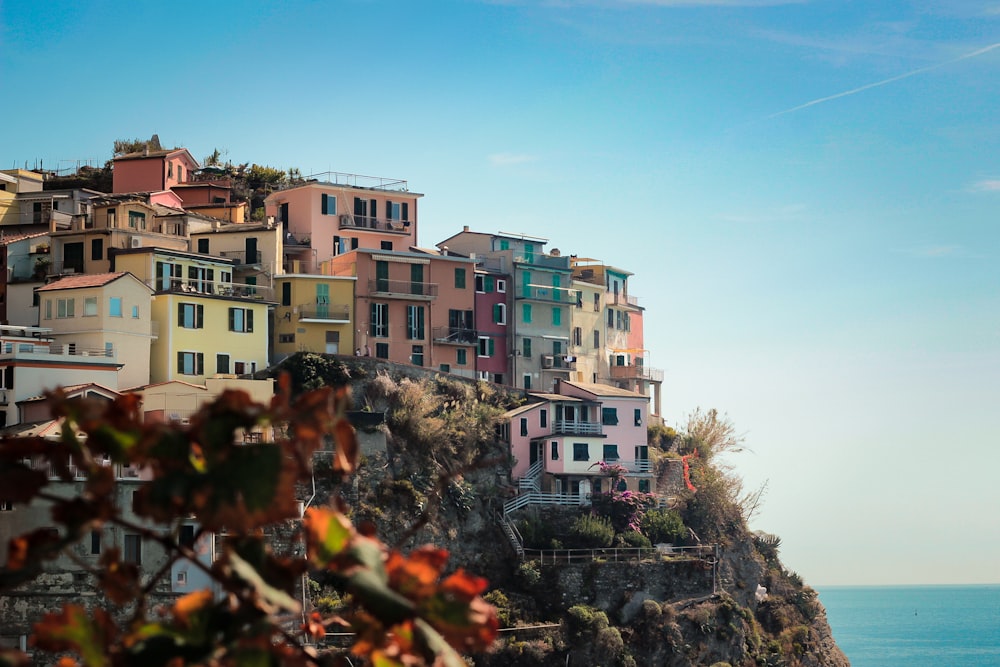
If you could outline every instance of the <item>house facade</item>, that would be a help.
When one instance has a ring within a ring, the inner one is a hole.
[[[300,351],[305,352],[333,354],[350,354],[356,349],[354,324],[356,320],[355,305],[355,293],[356,275],[283,274],[276,279],[277,306],[275,311],[274,348],[276,361]]]
[[[113,193],[153,192],[169,190],[179,184],[186,182],[199,167],[198,163],[184,147],[159,150],[147,150],[116,156],[113,161]]]

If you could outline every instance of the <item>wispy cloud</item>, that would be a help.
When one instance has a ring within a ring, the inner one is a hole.
[[[971,184],[967,189],[972,192],[1000,192],[1000,179],[984,179]]]
[[[488,156],[489,162],[496,166],[507,166],[532,162],[538,160],[537,156],[526,154],[504,153],[497,153]]]
[[[1000,47],[1000,42],[961,55],[952,59],[910,71],[905,73],[832,95],[812,100],[803,104],[771,114],[765,119],[771,119],[798,111],[820,104],[860,93],[870,89],[883,86],[958,62],[984,54]]]
[[[802,4],[808,0],[616,0],[607,4],[644,5],[650,5],[667,7],[684,6],[692,7],[699,6],[757,7],[786,5],[793,4]]]

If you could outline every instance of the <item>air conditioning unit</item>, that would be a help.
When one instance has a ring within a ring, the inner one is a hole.
[[[542,367],[546,369],[552,368],[554,364],[554,355],[542,355]]]
[[[139,236],[130,236],[129,239],[130,248],[138,248],[142,247],[142,238]]]
[[[353,216],[349,214],[344,214],[340,215],[340,225],[345,225],[352,226],[352,220]]]

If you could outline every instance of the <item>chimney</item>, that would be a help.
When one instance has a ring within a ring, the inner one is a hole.
[[[468,225],[464,225],[463,228],[463,232],[469,232],[470,230],[469,226]]]

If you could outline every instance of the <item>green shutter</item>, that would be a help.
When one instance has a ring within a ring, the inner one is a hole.
[[[246,320],[246,332],[253,332],[253,312],[251,309],[247,309],[245,314]]]
[[[204,328],[204,306],[200,304],[196,308],[196,317],[195,328]]]
[[[489,338],[488,341],[488,356],[492,357],[494,355],[495,347],[495,342],[493,338]]]
[[[494,304],[493,309],[493,319],[494,323],[501,323],[501,304]]]

